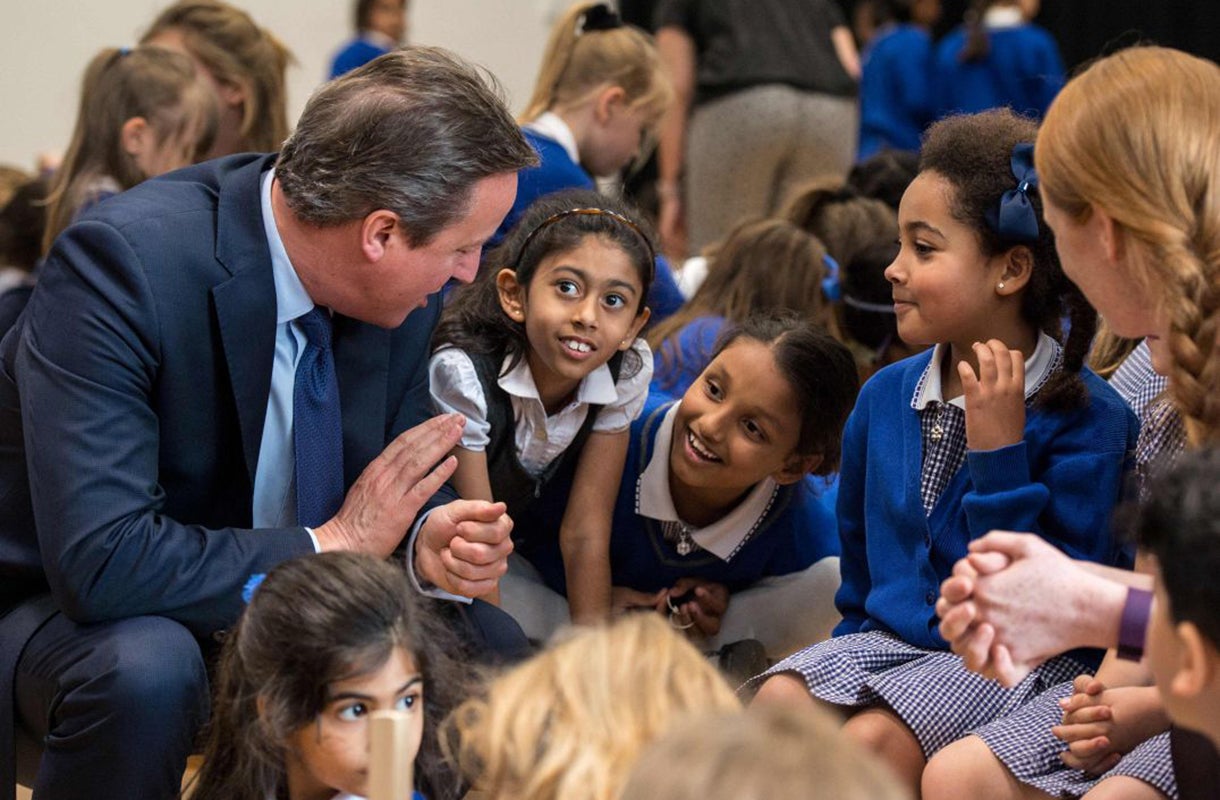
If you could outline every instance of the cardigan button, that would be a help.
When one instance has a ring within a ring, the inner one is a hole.
[[[930,590],[926,593],[925,597],[927,604],[931,605],[935,605],[937,597],[937,592]]]

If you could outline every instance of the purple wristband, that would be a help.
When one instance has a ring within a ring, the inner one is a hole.
[[[1151,591],[1129,586],[1121,616],[1117,654],[1120,659],[1140,662],[1143,656],[1145,640],[1153,596]]]

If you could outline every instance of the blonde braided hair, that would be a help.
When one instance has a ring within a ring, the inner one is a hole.
[[[1167,48],[1137,46],[1101,59],[1065,87],[1048,112],[1037,140],[1036,159],[1044,196],[1077,220],[1085,220],[1096,207],[1112,218],[1124,244],[1119,267],[1153,304],[1155,312],[1168,322],[1168,342],[1173,361],[1169,392],[1185,421],[1192,445],[1220,441],[1220,351],[1215,340],[1220,330],[1220,148],[1220,65]]]

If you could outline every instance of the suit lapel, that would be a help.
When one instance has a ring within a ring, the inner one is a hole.
[[[250,482],[253,486],[269,394],[276,333],[276,303],[274,279],[264,230],[259,189],[261,173],[271,166],[274,156],[247,163],[222,178],[218,205],[216,258],[233,276],[212,289],[220,336],[238,417],[244,458]]]

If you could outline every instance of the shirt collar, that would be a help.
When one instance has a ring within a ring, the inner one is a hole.
[[[361,32],[361,38],[367,42],[383,50],[390,51],[399,47],[400,43],[384,33],[371,29],[366,29]]]
[[[312,310],[314,303],[306,291],[291,263],[276,225],[271,200],[271,189],[274,178],[274,168],[262,174],[260,191],[264,230],[270,253],[275,289],[277,313],[277,324],[284,324]]]
[[[1025,395],[1026,401],[1035,394],[1050,376],[1059,359],[1061,348],[1058,342],[1044,332],[1039,332],[1039,337],[1033,354],[1025,362]],[[922,411],[930,402],[944,403],[940,366],[945,359],[948,345],[938,343],[933,350],[931,359],[917,385],[911,405],[916,410]],[[949,404],[965,409],[964,396],[959,396],[948,401]]]
[[[613,403],[618,397],[615,381],[608,366],[604,364],[595,369],[581,381],[576,391],[574,402],[604,406]],[[501,366],[501,373],[496,382],[506,392],[516,397],[540,399],[537,387],[525,357],[520,358],[510,371],[504,372],[513,356],[507,354]]]
[[[524,126],[533,132],[553,140],[562,146],[573,162],[578,163],[580,159],[575,137],[569,126],[554,112],[546,111]]]
[[[990,29],[998,29],[1016,27],[1026,23],[1020,8],[1013,6],[1008,7],[998,6],[993,6],[984,13],[983,20],[984,27]]]
[[[768,477],[752,488],[743,501],[723,518],[703,528],[690,530],[691,536],[700,547],[727,561],[734,555],[768,510],[779,487],[773,478]],[[669,481],[669,456],[677,410],[680,403],[675,402],[665,415],[658,427],[650,460],[637,482],[637,514],[663,522],[681,522],[674,506]]]

